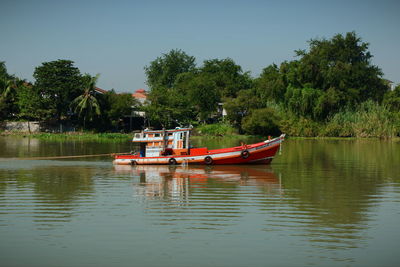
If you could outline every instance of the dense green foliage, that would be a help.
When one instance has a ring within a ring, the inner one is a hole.
[[[137,102],[130,94],[117,94],[113,90],[103,94],[98,93],[95,89],[98,76],[93,77],[88,74],[82,75],[70,60],[59,60],[55,61],[47,62],[36,68],[33,75],[36,80],[34,84],[28,83],[13,76],[8,74],[6,67],[4,62],[0,62],[0,121],[9,120],[21,120],[56,121],[86,130],[89,129],[100,131],[114,131],[120,129],[123,116],[129,115],[140,106]]]
[[[14,103],[16,99],[17,91],[16,93],[16,88],[21,85],[21,81],[15,77],[7,73],[7,70],[4,62],[0,62],[0,118],[8,118],[12,116],[18,111],[18,107]]]
[[[110,124],[113,129],[119,129],[121,120],[122,117],[132,115],[132,113],[139,108],[139,103],[133,98],[131,94],[125,93],[121,93],[117,94],[112,90],[108,92],[103,96],[103,109],[102,118],[106,121],[106,125],[110,128]]]
[[[204,60],[200,66],[196,65],[195,58],[178,49],[173,50],[158,57],[144,68],[149,88],[148,104],[140,108],[146,112],[147,123],[156,128],[194,125],[201,131],[216,135],[227,134],[236,131],[241,134],[276,135],[282,132],[295,136],[384,137],[400,136],[400,85],[390,92],[388,81],[382,78],[383,74],[380,68],[371,63],[372,55],[368,50],[369,44],[363,41],[353,31],[343,35],[338,34],[329,39],[310,39],[308,49],[295,51],[296,59],[266,66],[258,77],[253,78],[230,58]],[[59,60],[45,63],[35,69],[34,75],[36,82],[31,85],[8,74],[4,63],[0,63],[0,120],[51,120],[66,120],[86,129],[113,130],[120,128],[121,122],[135,110],[139,108],[139,104],[128,94],[116,94],[113,90],[105,94],[95,93],[96,78],[83,74],[68,60]]]
[[[364,42],[353,31],[344,35],[338,34],[329,39],[313,39],[309,41],[309,49],[295,51],[297,59],[290,61],[286,61],[279,65],[272,64],[264,68],[260,76],[253,79],[230,59],[216,59],[203,61],[203,66],[194,67],[191,60],[190,68],[180,68],[176,66],[172,69],[180,71],[175,73],[165,72],[170,78],[168,84],[153,84],[153,77],[159,74],[160,69],[169,69],[174,63],[179,64],[181,58],[193,58],[178,50],[174,50],[153,62],[146,69],[150,90],[151,102],[148,108],[151,120],[155,125],[160,124],[166,127],[174,126],[176,121],[187,124],[211,123],[222,117],[217,112],[218,104],[222,103],[227,112],[226,122],[235,127],[242,133],[265,135],[275,135],[283,132],[297,136],[333,136],[388,137],[399,135],[400,131],[399,123],[400,95],[399,87],[390,92],[387,81],[382,78],[383,74],[379,68],[371,64],[372,55],[368,50],[369,44]],[[164,112],[168,119],[162,120],[160,115],[154,116],[158,112]]]
[[[194,58],[179,50],[173,50],[150,63],[150,66],[145,67],[147,77],[147,82],[151,90],[149,97],[150,102],[146,109],[148,115],[150,119],[155,126],[170,127],[182,124],[195,124],[213,121],[217,114],[218,105],[224,101],[227,97],[236,97],[238,92],[251,87],[252,81],[248,73],[243,73],[241,67],[228,58],[221,60],[216,59],[210,60],[205,60],[202,67],[195,67],[194,62]],[[154,77],[159,76],[163,78],[156,82]],[[183,67],[174,66],[178,64],[184,64]],[[160,70],[167,70],[161,75]]]
[[[84,141],[86,140],[100,142],[127,142],[132,138],[130,134],[118,133],[96,133],[87,132],[83,133],[38,133],[30,135],[35,138],[46,140],[57,140],[61,141],[66,140],[77,140]]]
[[[389,91],[384,97],[384,104],[386,104],[392,111],[397,112],[395,111],[399,112],[400,110],[400,85],[397,85],[395,89],[393,91]]]
[[[79,117],[83,118],[83,124],[85,129],[86,120],[93,121],[94,117],[99,117],[101,113],[99,104],[95,96],[96,92],[96,83],[98,78],[98,74],[96,77],[92,77],[88,76],[84,77],[84,89],[82,94],[78,96],[71,102],[70,106],[74,107],[74,112],[78,114],[78,118]]]
[[[72,61],[68,60],[58,60],[56,61],[42,63],[42,65],[36,68],[33,75],[36,81],[35,84],[35,88],[42,97],[43,105],[50,111],[48,115],[55,115],[55,118],[59,120],[67,116],[70,109],[70,103],[81,94],[83,88],[85,87],[84,80],[80,73],[79,69],[74,66]]]
[[[235,135],[237,134],[237,130],[233,127],[230,125],[226,123],[217,123],[213,124],[207,124],[201,125],[196,128],[196,133],[197,135],[216,136],[226,136]]]
[[[247,116],[243,120],[243,124],[242,126],[245,132],[264,136],[271,135],[279,135],[280,132],[279,127],[279,118],[274,110],[270,108],[262,108],[260,109],[255,109]]]
[[[171,50],[168,54],[164,54],[163,56],[158,58],[150,63],[150,66],[146,66],[145,70],[147,77],[147,82],[150,87],[154,90],[156,90],[163,87],[168,88],[172,88],[175,82],[175,80],[179,74],[192,71],[195,67],[195,58],[187,55],[187,54],[180,50]]]

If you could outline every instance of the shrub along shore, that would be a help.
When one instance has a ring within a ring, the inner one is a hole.
[[[8,132],[2,131],[4,132],[0,132],[0,136],[12,136],[28,138],[35,138],[45,140],[63,141],[68,140],[92,141],[101,142],[127,142],[132,138],[132,134],[124,133],[105,133],[83,132],[78,132],[56,133],[36,133],[18,132],[14,131],[12,132]]]
[[[400,138],[392,135],[389,139],[385,131],[393,131],[390,127],[385,128],[373,127],[377,125],[373,120],[364,124],[360,122],[344,121],[340,121],[336,118],[334,122],[323,125],[318,125],[308,124],[302,125],[302,128],[290,130],[294,132],[301,130],[304,133],[313,133],[310,135],[293,135],[286,132],[286,138],[295,139],[322,139],[335,140],[370,139],[387,139],[396,141],[400,140]],[[26,138],[35,138],[43,140],[60,141],[74,140],[81,141],[108,142],[129,142],[132,138],[132,133],[105,133],[83,132],[50,133],[44,132],[38,133],[34,133],[10,131],[0,131],[0,136],[12,136]],[[221,139],[225,138],[242,140],[245,139],[252,139],[256,138],[261,140],[268,138],[268,136],[258,135],[249,135],[239,134],[235,128],[225,123],[217,123],[200,126],[193,129],[192,136],[193,139],[206,138]],[[334,132],[330,135],[319,135],[314,133],[325,133],[332,128]],[[359,128],[350,128],[353,122]],[[349,117],[353,118],[352,116],[348,115]]]

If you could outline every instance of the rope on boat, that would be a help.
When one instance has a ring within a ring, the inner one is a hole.
[[[65,156],[61,156],[43,157],[33,157],[21,158],[23,157],[15,158],[0,158],[0,160],[43,160],[62,159],[78,158],[93,157],[98,157],[109,156],[114,157],[115,155],[128,154],[129,154],[129,152],[126,152],[122,153],[113,153],[99,154],[83,155]]]

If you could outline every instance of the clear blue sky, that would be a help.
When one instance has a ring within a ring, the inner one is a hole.
[[[60,59],[73,60],[82,73],[101,74],[97,85],[105,90],[113,88],[119,91],[131,92],[139,88],[147,89],[144,67],[157,57],[177,48],[196,58],[198,66],[206,59],[230,57],[246,71],[250,71],[253,77],[258,76],[264,67],[272,63],[280,64],[283,60],[294,60],[294,50],[308,48],[307,41],[313,38],[331,38],[334,34],[354,31],[366,42],[370,43],[370,51],[374,57],[372,62],[384,71],[384,78],[400,83],[400,1],[251,1],[209,1],[205,0],[187,1],[143,1],[84,1],[0,0],[0,61],[5,61],[9,72],[33,82],[32,74],[35,68],[45,62]]]

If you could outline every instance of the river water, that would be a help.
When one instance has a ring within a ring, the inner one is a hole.
[[[81,142],[57,142],[15,137],[0,137],[0,266],[306,266],[399,266],[400,220],[400,143],[395,141],[363,140],[286,140],[280,153],[269,166],[179,166],[174,168],[166,166],[113,166],[109,157],[62,160],[18,160],[14,158],[104,153],[130,151],[130,144]],[[197,140],[198,144],[219,147],[234,145],[232,141],[214,140]]]

